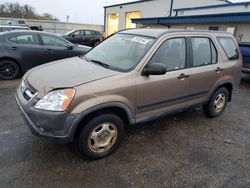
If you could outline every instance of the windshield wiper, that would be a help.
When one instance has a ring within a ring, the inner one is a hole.
[[[109,70],[110,67],[111,66],[98,60],[89,59],[89,61],[93,62],[104,67],[104,68],[108,68]]]

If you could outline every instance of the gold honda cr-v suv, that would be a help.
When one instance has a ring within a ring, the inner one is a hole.
[[[16,100],[32,132],[37,135],[49,137],[65,143],[77,140],[80,151],[86,156],[93,159],[102,158],[114,152],[122,140],[126,126],[145,122],[166,115],[179,112],[195,106],[202,106],[207,117],[216,117],[222,114],[228,102],[232,97],[232,91],[240,82],[242,59],[236,42],[231,34],[222,32],[152,29],[133,29],[119,32],[113,35],[83,56],[61,60],[37,67],[27,72],[24,76],[21,83],[16,92]]]

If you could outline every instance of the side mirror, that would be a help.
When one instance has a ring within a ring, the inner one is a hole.
[[[73,50],[73,45],[68,44],[67,47],[68,50]]]
[[[75,34],[72,34],[71,37],[75,37]]]
[[[155,64],[150,64],[145,67],[142,72],[143,77],[144,76],[155,75],[162,75],[166,74],[167,70],[166,66],[163,64],[157,63],[153,63]]]

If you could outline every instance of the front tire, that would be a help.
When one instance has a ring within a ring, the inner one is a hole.
[[[3,60],[1,60],[0,63],[0,78],[6,80],[11,80],[17,78],[20,73],[20,69],[19,65],[15,62],[11,60],[7,59]]]
[[[211,98],[208,103],[203,106],[203,110],[206,115],[207,116],[211,118],[217,117],[221,115],[224,111],[227,105],[228,100],[229,96],[228,88],[222,87],[216,90],[216,91]]]
[[[95,117],[86,124],[82,130],[78,141],[78,146],[81,153],[91,159],[99,159],[107,156],[111,154],[117,149],[121,142],[123,138],[125,129],[124,122],[117,115],[113,114],[103,114]]]

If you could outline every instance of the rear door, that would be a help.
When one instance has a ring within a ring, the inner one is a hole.
[[[40,34],[43,46],[43,57],[46,62],[49,62],[61,59],[72,57],[77,55],[77,53],[78,52],[74,51],[74,46],[73,49],[69,49],[67,46],[71,44],[65,40],[53,35],[45,34]]]
[[[23,71],[41,64],[45,62],[43,56],[43,46],[40,44],[39,39],[37,34],[33,34],[27,33],[25,34],[17,34],[13,35],[6,39],[5,44],[6,48],[8,49],[9,53],[13,55],[13,57],[18,57],[16,58],[19,59]]]
[[[89,30],[85,30],[84,41],[84,45],[93,46],[94,46],[94,45],[96,41],[96,35],[94,31]]]
[[[216,84],[219,78],[223,76],[223,64],[221,60],[218,56],[218,51],[210,37],[206,36],[193,36],[189,38],[190,49],[192,50],[191,56],[190,73],[190,78],[189,99],[188,106],[195,105],[204,102],[208,99],[210,91]]]

